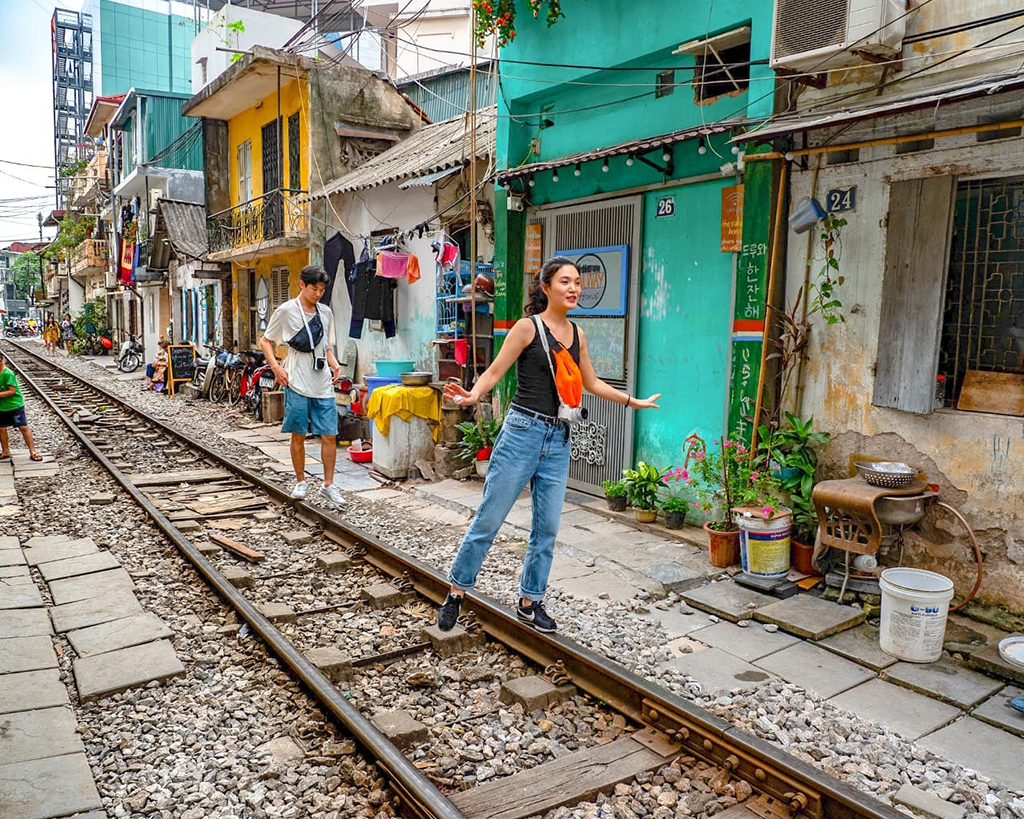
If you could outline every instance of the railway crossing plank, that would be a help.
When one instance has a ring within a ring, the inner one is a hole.
[[[665,756],[641,743],[634,735],[579,751],[513,775],[451,796],[451,802],[470,819],[519,819],[542,814],[564,805],[572,805],[589,799],[643,773],[668,764],[674,753]]]
[[[264,559],[264,555],[232,539],[220,534],[215,533],[210,535],[210,540],[241,557],[252,562],[259,562]]]
[[[154,486],[185,483],[196,483],[222,480],[234,477],[233,473],[223,469],[215,468],[200,469],[161,473],[137,473],[128,475],[129,480],[137,487]]]

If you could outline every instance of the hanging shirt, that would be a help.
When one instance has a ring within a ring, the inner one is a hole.
[[[325,357],[326,349],[334,346],[335,340],[333,313],[330,308],[320,304],[318,310],[326,331],[326,343],[318,343],[315,352],[303,353],[289,347],[289,351],[283,363],[291,389],[304,396],[312,398],[333,398],[332,370],[326,366],[321,371],[313,368],[314,357]],[[279,306],[273,313],[263,336],[276,344],[284,344],[298,333],[304,332],[305,324],[317,315],[316,311],[306,314],[298,296]]]
[[[409,254],[383,250],[378,253],[377,260],[377,275],[384,278],[393,279],[405,278],[408,265]]]
[[[320,302],[326,306],[330,306],[333,294],[333,290],[337,275],[347,276],[355,264],[354,248],[351,242],[338,231],[324,243],[324,267],[330,278]]]

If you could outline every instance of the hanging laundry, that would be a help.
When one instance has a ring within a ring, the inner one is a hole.
[[[446,269],[457,269],[460,257],[459,246],[453,243],[447,242],[442,245],[439,261],[442,267]]]
[[[377,275],[389,279],[397,279],[406,277],[409,254],[392,251],[382,250],[378,253],[377,260]]]
[[[376,275],[376,262],[369,259],[353,265],[351,276],[346,276],[347,287],[352,307],[349,335],[352,338],[361,338],[364,319],[383,321],[385,336],[389,338],[396,336],[395,309],[395,292],[397,288],[397,280]]]
[[[331,305],[336,277],[339,272],[346,278],[355,263],[354,247],[351,242],[338,231],[325,242],[323,251],[324,267],[330,277],[320,302],[327,306]]]
[[[418,260],[416,254],[410,253],[408,258],[407,271],[407,276],[409,284],[413,284],[421,278]]]

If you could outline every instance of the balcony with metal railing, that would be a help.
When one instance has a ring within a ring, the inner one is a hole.
[[[70,188],[70,204],[77,208],[86,208],[95,203],[99,193],[108,187],[107,166],[107,159],[108,155],[106,149],[100,149],[92,157],[87,165],[81,172],[71,179]]]
[[[309,206],[305,198],[307,191],[280,188],[208,217],[210,261],[229,261],[235,258],[253,259],[272,254],[284,249],[304,249],[308,247],[309,235]]]
[[[72,276],[80,277],[106,270],[109,265],[109,249],[107,240],[95,239],[86,239],[70,252],[70,272]]]

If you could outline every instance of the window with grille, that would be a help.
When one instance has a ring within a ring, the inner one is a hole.
[[[299,113],[297,112],[288,118],[288,158],[289,180],[288,185],[291,190],[301,190],[301,178],[300,171],[301,167],[300,152],[300,136]]]
[[[289,299],[289,267],[281,267],[273,268],[271,272],[271,296],[272,308],[275,308]]]
[[[1018,178],[962,181],[957,185],[953,217],[953,230],[945,295],[938,375],[945,376],[946,406],[956,406],[967,372],[1024,374],[1024,177]]]

